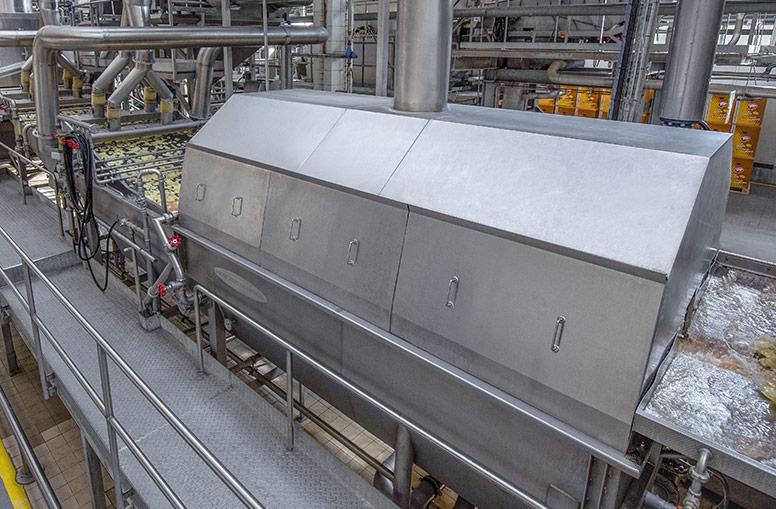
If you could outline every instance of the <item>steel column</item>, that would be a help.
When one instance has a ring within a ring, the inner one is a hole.
[[[668,62],[661,97],[660,118],[667,124],[687,126],[702,121],[709,84],[714,63],[714,58],[725,1],[721,0],[681,0],[678,5],[670,45]]]
[[[390,0],[379,0],[378,5],[376,57],[376,86],[375,95],[384,96],[388,96],[388,73],[390,24]]]

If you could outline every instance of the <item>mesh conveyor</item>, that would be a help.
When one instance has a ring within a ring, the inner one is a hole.
[[[137,180],[142,174],[143,188],[146,198],[156,203],[161,203],[160,191],[157,176],[145,172],[159,170],[164,177],[164,185],[167,201],[167,205],[170,210],[177,210],[180,190],[181,172],[186,142],[195,134],[194,129],[160,135],[110,141],[97,144],[94,148],[96,159],[96,182],[102,186],[124,181],[130,189],[135,190],[137,186]]]

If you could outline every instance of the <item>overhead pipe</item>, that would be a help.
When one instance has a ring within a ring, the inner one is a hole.
[[[31,47],[37,32],[36,30],[0,30],[0,47]],[[32,66],[32,59],[30,56],[26,61],[22,62],[19,71],[21,74],[21,86],[25,91],[29,89],[30,74]]]
[[[35,102],[37,118],[37,137],[39,141],[39,156],[50,157],[46,152],[55,147],[52,138],[56,131],[56,118],[59,108],[59,98],[56,83],[56,67],[54,55],[59,50],[85,50],[100,51],[104,50],[121,51],[143,49],[160,49],[238,46],[260,46],[265,30],[252,27],[194,27],[190,28],[168,27],[158,27],[154,29],[47,26],[39,30],[33,45],[33,62],[35,85]],[[281,26],[266,28],[270,44],[318,44],[327,40],[329,34],[324,27],[312,27]]]
[[[576,4],[572,5],[546,4],[523,6],[458,8],[454,9],[454,17],[458,18],[465,17],[512,17],[535,16],[558,17],[581,16],[625,16],[626,4],[625,2],[606,4]],[[729,0],[724,7],[724,13],[728,14],[735,13],[751,14],[755,13],[768,14],[776,13],[776,2],[767,2],[752,0],[733,1]],[[658,15],[675,15],[679,2],[666,2],[659,5]]]
[[[661,96],[660,118],[667,125],[683,126],[687,127],[702,121],[713,67],[725,0],[680,0],[674,21],[667,66]]]
[[[503,69],[487,70],[484,77],[489,80],[528,83],[537,83],[608,88],[613,87],[613,78],[585,73],[569,72],[560,72],[565,66],[555,61],[547,70],[533,69]],[[728,95],[733,91],[738,96],[751,96],[769,98],[776,98],[776,87],[765,87],[732,85],[720,83],[710,83],[708,92]],[[648,79],[644,81],[644,88],[659,90],[663,88],[663,79]]]
[[[447,106],[451,53],[453,7],[451,0],[406,0],[402,3],[399,13],[397,38],[398,47],[394,97],[394,106],[397,110],[412,112],[442,112]]]

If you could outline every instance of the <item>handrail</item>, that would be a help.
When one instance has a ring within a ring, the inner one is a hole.
[[[123,504],[118,455],[115,439],[117,433],[173,506],[177,508],[185,507],[166,481],[158,472],[114,416],[108,376],[107,358],[111,360],[182,438],[217,476],[247,507],[258,509],[265,508],[231,472],[191,431],[126,362],[120,355],[47,277],[1,226],[0,235],[19,256],[25,268],[28,299],[24,299],[4,269],[0,266],[0,275],[8,282],[16,297],[30,314],[34,336],[41,330],[84,388],[88,385],[87,393],[97,406],[101,406],[108,425],[109,443],[113,466],[115,488],[118,505]],[[101,400],[85,378],[40,319],[35,313],[30,274],[34,274],[59,302],[92,337],[98,348],[103,395]],[[42,348],[37,344],[39,369],[43,369],[45,362],[42,356]]]
[[[448,366],[439,366],[426,357],[419,354],[390,333],[376,327],[322,298],[303,289],[278,275],[259,266],[180,225],[174,225],[173,229],[184,237],[227,258],[231,262],[288,291],[319,309],[354,327],[365,334],[384,340],[432,368],[439,369],[459,382],[504,405],[511,410],[519,413],[539,424],[550,429],[584,449],[596,458],[634,478],[640,478],[641,466],[628,459],[625,455],[613,448],[542,412],[534,407],[524,404],[520,405],[512,400],[509,395],[487,385],[478,379]]]
[[[198,283],[194,288],[195,330],[197,335],[200,359],[202,363],[203,344],[200,330],[199,293],[203,294],[224,308],[235,314],[240,321],[247,324],[285,349],[287,354],[286,363],[288,374],[292,363],[292,355],[298,357],[327,377],[377,408],[412,431],[463,463],[528,506],[535,509],[550,509],[545,504],[509,481],[429,432],[401,414],[386,405],[362,389],[261,324]],[[293,419],[293,400],[289,398],[287,405],[287,413],[290,423]],[[289,442],[293,445],[293,428],[289,428]],[[293,391],[288,389],[287,395],[292,395]]]
[[[40,491],[47,506],[51,509],[60,509],[61,505],[46,476],[42,466],[39,462],[27,437],[3,389],[0,386],[0,408],[4,414],[13,434],[16,438],[23,460],[28,467],[38,485]]]

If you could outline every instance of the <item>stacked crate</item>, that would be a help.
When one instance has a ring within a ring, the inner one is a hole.
[[[749,193],[756,152],[767,99],[758,99],[740,98],[732,104],[728,95],[712,94],[710,99],[706,117],[709,127],[713,130],[721,132],[733,132],[734,144],[731,174],[731,191],[743,193]],[[730,112],[730,107],[734,108],[734,115]]]
[[[561,86],[558,98],[551,98],[539,99],[537,103],[539,109],[544,113],[551,113],[560,115],[608,119],[611,107],[611,90],[606,88],[567,86]],[[644,112],[641,119],[642,123],[649,123],[651,116],[652,103],[654,96],[654,90],[646,90],[644,97]]]

